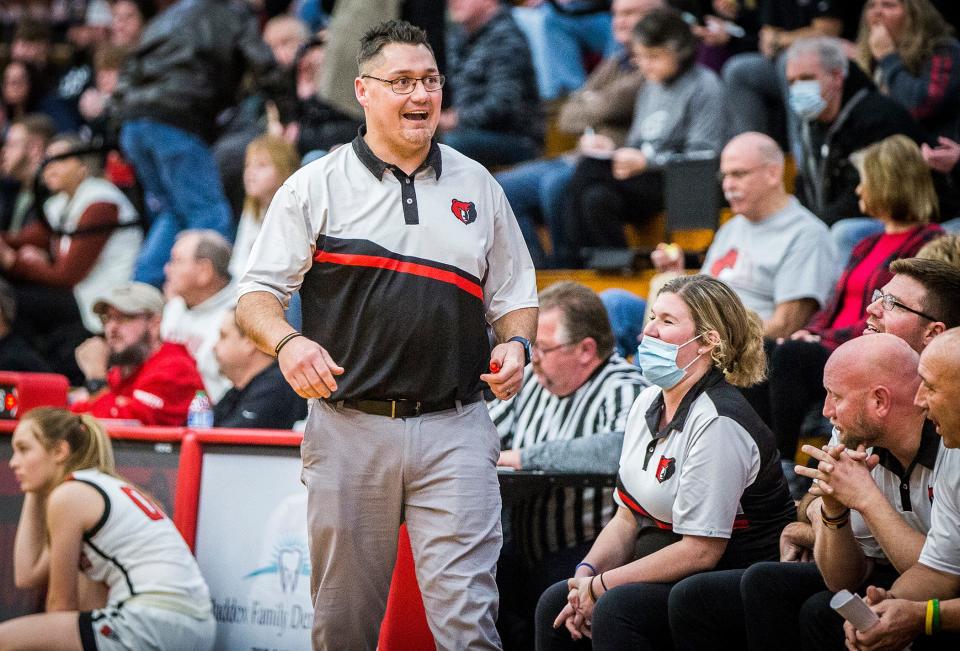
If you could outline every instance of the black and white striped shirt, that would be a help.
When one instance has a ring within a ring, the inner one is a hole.
[[[553,395],[539,383],[530,366],[526,369],[522,388],[512,401],[496,401],[489,403],[490,414],[500,432],[502,449],[521,449],[524,469],[615,474],[622,437],[605,436],[623,431],[633,402],[648,384],[639,368],[614,355],[600,365],[581,387],[571,394],[563,397]],[[512,507],[512,531],[517,545],[529,559],[538,559],[551,552],[595,539],[613,513],[612,488],[550,487]],[[592,438],[598,445],[569,445],[570,441]]]

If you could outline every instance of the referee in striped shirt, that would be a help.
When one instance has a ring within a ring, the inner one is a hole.
[[[510,401],[493,400],[487,407],[501,437],[501,453],[498,465],[515,469],[612,474],[617,472],[625,422],[634,400],[648,384],[638,368],[614,353],[614,336],[604,307],[598,295],[586,286],[565,280],[541,291],[536,342],[518,394]],[[547,488],[543,491],[512,505],[504,530],[504,548],[497,580],[501,585],[501,636],[510,637],[502,626],[507,611],[528,612],[528,593],[535,603],[541,589],[570,575],[612,513],[612,490],[568,487]]]

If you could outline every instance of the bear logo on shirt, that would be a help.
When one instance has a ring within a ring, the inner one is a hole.
[[[661,456],[656,473],[656,478],[659,483],[662,483],[668,480],[674,474],[676,465],[676,458],[668,458],[664,456]]]
[[[475,205],[473,202],[465,202],[457,199],[452,199],[451,210],[454,216],[463,223],[468,225],[474,222],[477,217],[477,213]]]

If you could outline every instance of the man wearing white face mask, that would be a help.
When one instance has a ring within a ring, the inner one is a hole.
[[[906,110],[895,101],[879,93],[875,86],[857,66],[851,66],[838,39],[820,37],[797,40],[787,51],[786,75],[790,86],[788,106],[801,120],[801,158],[798,162],[798,196],[807,207],[830,226],[841,219],[860,216],[855,189],[859,181],[859,176],[849,157],[854,153],[893,134],[904,134],[919,143],[927,140],[920,128]]]

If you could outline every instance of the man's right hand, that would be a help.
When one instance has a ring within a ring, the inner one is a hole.
[[[685,269],[684,262],[684,252],[677,244],[659,243],[655,250],[651,252],[651,260],[655,268],[658,273],[672,272],[683,273]]]
[[[101,380],[106,378],[110,353],[110,349],[105,339],[99,335],[87,339],[75,349],[75,358],[80,369],[87,380]]]
[[[304,398],[328,398],[337,388],[337,383],[334,377],[344,373],[344,369],[335,363],[327,351],[317,343],[304,336],[298,336],[286,343],[282,348],[278,358],[281,371],[287,381],[297,394]]]

